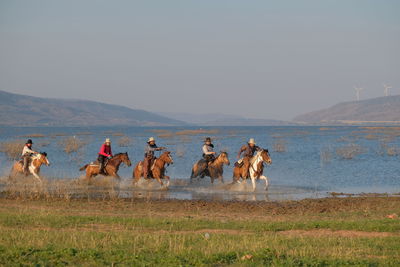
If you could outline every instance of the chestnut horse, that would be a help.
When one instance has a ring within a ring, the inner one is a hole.
[[[44,164],[48,166],[50,165],[50,163],[47,157],[47,153],[43,152],[40,153],[32,155],[28,169],[30,174],[31,174],[37,179],[41,182],[42,182],[42,180],[39,175],[40,171],[40,167]],[[17,161],[19,162],[15,162],[12,168],[10,173],[9,178],[12,178],[18,174],[24,174],[23,166],[23,162],[21,161]]]
[[[106,174],[106,176],[111,176],[119,179],[120,178],[118,174],[117,173],[121,164],[124,163],[128,166],[131,166],[131,162],[129,158],[128,153],[121,153],[114,155],[108,162],[104,169]],[[99,163],[89,163],[91,164],[87,164],[78,170],[82,171],[86,170],[86,178],[89,179],[93,177],[98,175],[100,171],[100,167]]]
[[[250,167],[249,172],[252,183],[253,190],[254,192],[256,188],[255,181],[256,179],[260,179],[265,180],[266,184],[265,186],[265,190],[268,190],[269,183],[268,181],[268,177],[264,176],[263,173],[263,168],[264,168],[263,164],[264,162],[269,165],[273,163],[272,162],[268,149],[263,149],[259,151],[258,150],[257,154],[250,159]],[[243,177],[243,166],[239,167],[235,166],[234,170],[233,171],[233,183],[240,183],[240,182],[241,177],[243,181],[247,181],[245,180],[249,177]]]
[[[166,179],[167,181],[165,187],[169,187],[169,183],[170,177],[165,175],[166,168],[165,165],[173,164],[173,159],[171,155],[171,152],[167,151],[163,152],[160,157],[155,159],[153,164],[149,173],[152,178],[157,180],[160,184],[161,186],[165,186],[161,180],[162,179]],[[134,179],[133,184],[136,185],[140,179],[141,178],[143,177],[143,161],[140,161],[135,167],[133,173],[133,177]]]
[[[215,158],[216,159],[207,166],[207,162],[203,159],[194,164],[192,168],[191,181],[192,183],[193,178],[195,178],[199,177],[203,178],[207,176],[211,178],[211,183],[213,183],[214,179],[218,179],[223,183],[223,164],[230,165],[230,163],[227,152],[222,152]]]

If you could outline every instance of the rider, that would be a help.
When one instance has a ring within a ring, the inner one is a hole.
[[[23,170],[25,174],[25,175],[29,175],[29,166],[31,157],[33,154],[37,154],[39,153],[33,150],[32,151],[32,147],[33,143],[31,139],[28,139],[24,147],[21,155],[23,160]]]
[[[98,160],[100,164],[100,169],[99,173],[104,175],[106,174],[104,170],[106,161],[106,159],[108,160],[112,158],[113,156],[111,146],[111,142],[109,138],[106,138],[105,142],[102,145],[98,154]]]
[[[256,146],[256,144],[254,138],[250,138],[249,143],[248,141],[247,145],[242,146],[238,154],[237,158],[239,159],[238,162],[239,166],[243,161],[243,177],[248,177],[249,175],[250,161],[256,151],[260,151],[261,149],[260,147]],[[243,152],[243,157],[241,160],[240,158],[242,154]]]
[[[152,137],[150,137],[147,142],[147,144],[145,148],[145,151],[143,165],[143,177],[147,179],[150,172],[151,165],[153,162],[155,158],[154,153],[156,151],[160,151],[166,149],[165,147],[158,147],[155,142],[155,139]]]
[[[207,137],[204,141],[205,144],[204,144],[202,148],[203,154],[203,158],[208,164],[214,161],[215,160],[215,156],[216,152],[212,151],[214,150],[214,146],[210,137]]]

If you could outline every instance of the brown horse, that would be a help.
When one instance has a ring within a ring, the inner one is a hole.
[[[44,152],[32,155],[28,169],[30,174],[31,174],[37,179],[41,182],[42,182],[42,180],[39,175],[40,171],[40,167],[44,164],[48,166],[50,165],[50,163],[47,157],[47,153]],[[13,178],[14,177],[18,174],[22,174],[24,173],[23,166],[23,162],[21,161],[17,161],[19,162],[15,162],[12,168],[10,173],[9,178]]]
[[[128,166],[131,166],[131,162],[129,158],[128,153],[120,153],[118,154],[117,154],[109,160],[105,168],[104,168],[106,175],[107,176],[111,176],[119,179],[120,178],[118,174],[117,173],[121,164],[124,163]],[[100,171],[100,165],[97,163],[89,163],[91,164],[87,164],[78,170],[82,171],[86,170],[86,178],[89,179],[93,177],[98,175]]]
[[[194,164],[192,168],[191,181],[192,182],[194,178],[200,177],[203,178],[207,176],[211,178],[211,183],[213,183],[215,179],[219,179],[223,184],[223,164],[230,165],[230,163],[227,152],[222,152],[215,158],[216,159],[207,166],[207,162],[203,159]]]
[[[268,184],[268,179],[267,177],[263,175],[263,171],[264,167],[263,164],[264,162],[268,164],[268,165],[272,164],[272,162],[268,149],[263,149],[259,151],[258,150],[257,154],[250,159],[250,165],[249,174],[252,182],[253,188],[254,191],[255,189],[255,180],[257,179],[261,179],[266,181],[265,191],[266,190],[268,190],[269,182]],[[244,171],[243,170],[244,166],[238,167],[236,165],[233,171],[233,183],[240,183],[240,179],[241,179],[245,182],[248,177],[244,177],[243,175]]]
[[[169,183],[170,177],[165,175],[166,168],[165,165],[173,164],[173,159],[171,155],[171,152],[167,151],[160,156],[160,157],[155,159],[153,164],[151,168],[150,174],[152,178],[157,180],[160,184],[162,186],[164,185],[161,179],[166,179],[167,181],[166,187],[168,187]],[[133,173],[134,182],[133,180],[134,185],[136,185],[140,179],[141,178],[143,177],[143,161],[140,161],[135,167]]]

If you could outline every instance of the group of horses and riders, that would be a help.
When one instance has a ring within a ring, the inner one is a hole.
[[[256,145],[255,139],[251,138],[248,143],[241,147],[237,156],[238,160],[235,164],[233,172],[233,181],[239,183],[249,178],[252,180],[253,189],[255,189],[255,179],[261,179],[266,181],[265,190],[268,186],[268,179],[263,174],[264,163],[271,164],[271,159],[267,149],[263,149]],[[168,187],[170,178],[166,173],[166,168],[169,164],[173,164],[173,159],[170,151],[166,151],[166,147],[158,147],[154,138],[150,137],[147,142],[144,153],[144,159],[137,164],[133,171],[134,185],[142,178],[147,179],[155,179],[159,182],[161,186],[164,186],[162,179],[166,179]],[[227,152],[221,152],[218,155],[214,150],[211,137],[206,137],[202,149],[202,159],[197,162],[193,165],[191,176],[191,182],[196,178],[210,177],[212,184],[217,178],[223,183],[223,165],[229,165],[230,163]],[[97,175],[111,176],[119,178],[118,174],[119,167],[123,163],[131,167],[131,162],[127,153],[119,153],[114,155],[112,151],[110,138],[106,138],[105,142],[102,144],[98,153],[97,161],[87,164],[80,169],[80,171],[86,171],[86,178],[89,179]],[[40,180],[39,173],[42,164],[49,165],[46,153],[34,151],[32,147],[33,143],[30,138],[24,146],[21,156],[21,160],[15,163],[12,169],[10,176],[20,173],[26,175],[32,174],[36,178]],[[165,151],[158,157],[154,156],[156,151]]]

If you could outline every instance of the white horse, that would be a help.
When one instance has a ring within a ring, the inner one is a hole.
[[[263,174],[263,168],[264,168],[263,164],[264,162],[269,165],[273,163],[272,162],[271,158],[267,149],[263,149],[259,151],[250,159],[250,164],[249,173],[252,183],[253,191],[257,190],[256,189],[256,179],[266,180],[265,181],[265,190],[268,190],[269,184],[268,177],[264,175]],[[235,166],[233,173],[233,183],[241,183],[240,179],[242,179],[242,181],[246,182],[247,177],[243,177],[243,168],[244,166],[239,167]]]
[[[40,153],[32,155],[28,169],[30,174],[31,174],[37,179],[41,182],[42,182],[42,180],[39,175],[40,171],[40,167],[44,164],[48,166],[50,165],[50,163],[45,152],[41,153]],[[23,163],[22,161],[18,161],[16,162],[15,162],[11,170],[9,177],[11,178],[17,175],[18,174],[24,174]]]

